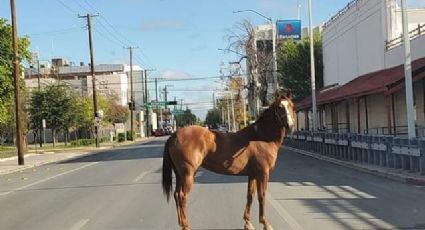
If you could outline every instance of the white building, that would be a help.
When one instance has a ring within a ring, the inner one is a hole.
[[[90,66],[82,63],[80,66],[60,65],[51,65],[49,62],[40,64],[40,68],[27,68],[25,72],[25,79],[26,85],[29,89],[38,87],[38,72],[40,72],[40,81],[41,85],[51,84],[60,81],[73,87],[77,92],[81,92],[82,96],[87,96],[92,95],[93,89],[91,70]],[[125,64],[101,64],[95,66],[96,84],[97,93],[108,98],[115,97],[121,106],[127,106],[130,99],[130,66]],[[141,77],[142,67],[135,65],[133,68],[133,85],[140,87],[141,83]],[[135,90],[135,98],[141,105],[141,97],[142,93],[140,89]],[[62,59],[54,59],[56,63],[69,63],[66,61],[59,61]]]
[[[407,128],[403,67],[404,61],[404,48],[400,35],[402,31],[401,22],[401,10],[396,0],[356,0],[351,2],[324,25],[322,34],[325,89],[320,90],[317,95],[318,103],[320,127],[334,131],[343,131],[363,133],[398,134],[403,134]],[[419,135],[425,135],[425,79],[425,25],[425,8],[421,9],[409,9],[408,13],[412,52],[415,108],[417,131]],[[309,129],[311,125],[311,99],[307,98],[297,104],[298,114],[298,129]]]

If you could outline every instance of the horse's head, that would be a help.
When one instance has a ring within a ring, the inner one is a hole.
[[[287,128],[289,132],[293,132],[293,131],[295,127],[295,119],[294,112],[295,108],[294,104],[291,99],[292,95],[291,91],[289,91],[286,95],[281,93],[277,92],[275,96],[274,106],[276,110],[276,114],[278,117],[280,123]]]

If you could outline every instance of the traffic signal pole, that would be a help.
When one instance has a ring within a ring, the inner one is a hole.
[[[124,47],[124,48],[129,50],[130,54],[130,95],[130,107],[129,105],[130,111],[130,120],[131,118],[130,124],[131,136],[131,140],[133,141],[135,140],[134,135],[135,134],[134,129],[134,115],[135,103],[133,85],[133,49],[135,49],[138,47]]]

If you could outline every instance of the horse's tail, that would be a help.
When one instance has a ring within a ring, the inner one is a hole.
[[[174,139],[175,135],[176,134],[172,134],[169,139],[166,141],[163,154],[163,158],[162,177],[162,184],[163,192],[167,199],[167,202],[169,202],[170,196],[172,189],[172,172],[173,164],[170,155],[169,151],[170,145]]]

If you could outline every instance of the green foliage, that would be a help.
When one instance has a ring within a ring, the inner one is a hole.
[[[118,138],[118,142],[124,142],[125,140],[125,134],[123,133],[119,133],[117,137]]]
[[[110,101],[109,104],[109,112],[108,121],[111,123],[124,123],[128,120],[129,116],[129,111],[127,107],[119,105],[116,101]]]
[[[191,110],[187,109],[188,110],[185,110],[183,114],[180,114],[176,116],[176,122],[177,126],[181,127],[194,124],[197,120],[195,115],[193,114],[192,114]]]
[[[221,114],[220,115],[220,110],[216,109],[212,109],[210,110],[209,110],[206,116],[205,124],[206,124],[210,127],[217,128],[218,125],[222,123]]]
[[[311,94],[310,51],[310,47],[309,38],[304,38],[301,42],[297,43],[292,40],[285,41],[278,55],[278,67],[280,75],[279,84],[284,87],[285,90],[291,89],[293,94],[293,100],[298,101]],[[323,62],[321,36],[319,32],[314,35],[315,68],[316,72],[316,89],[319,89],[323,87]]]
[[[7,20],[0,18],[0,127],[5,128],[3,127],[10,128],[13,124],[13,118],[14,114],[12,110],[12,113],[9,108],[13,106],[13,101],[14,89],[12,73],[13,69],[12,30],[11,26],[7,24]],[[21,61],[30,61],[31,57],[30,50],[29,52],[30,41],[28,37],[24,37],[18,39],[19,56]],[[23,86],[23,82],[19,83]]]
[[[95,139],[78,139],[80,140],[71,141],[71,146],[86,146],[95,144]]]
[[[127,139],[128,140],[135,140],[133,139],[136,135],[135,131],[131,132],[132,131],[126,131]]]
[[[73,91],[65,85],[54,85],[48,86],[42,90],[33,92],[31,99],[29,112],[30,116],[31,124],[31,128],[36,129],[41,129],[42,119],[45,119],[47,127],[57,130],[67,130],[71,127],[76,125],[77,121],[77,115],[76,111],[80,108],[77,108],[76,99],[74,96]]]

